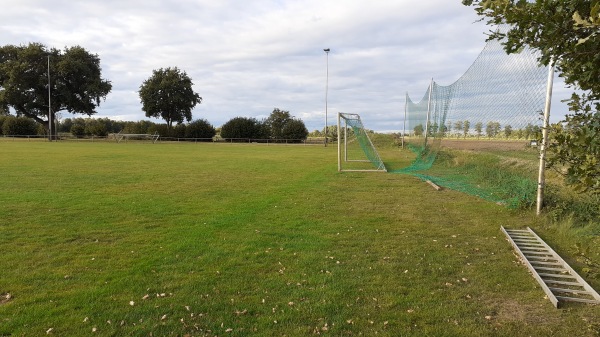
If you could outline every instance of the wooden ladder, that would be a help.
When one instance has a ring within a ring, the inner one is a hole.
[[[561,301],[571,301],[595,304],[600,304],[600,295],[582,278],[549,246],[537,235],[529,228],[520,230],[516,229],[506,229],[501,225],[502,230],[519,255],[521,259],[531,272],[543,289],[554,306],[558,308]]]

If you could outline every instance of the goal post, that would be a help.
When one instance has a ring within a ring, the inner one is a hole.
[[[115,135],[115,139],[119,144],[124,138],[126,142],[131,139],[146,140],[150,140],[153,142],[151,143],[156,143],[160,137],[160,136],[157,131],[153,134],[127,134],[120,132],[119,133]]]
[[[387,172],[386,168],[361,121],[360,115],[340,112],[338,115],[337,125],[338,161],[338,172],[345,172],[354,171],[361,172]]]

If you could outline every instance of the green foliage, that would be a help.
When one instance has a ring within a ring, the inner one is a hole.
[[[566,167],[566,182],[575,186],[581,191],[600,191],[600,166],[597,159],[597,150],[600,146],[600,139],[597,135],[598,112],[600,108],[600,53],[600,35],[598,31],[600,27],[600,1],[548,0],[529,1],[519,0],[463,0],[463,4],[474,6],[479,15],[488,19],[488,23],[496,25],[506,23],[512,26],[507,33],[496,32],[491,35],[491,39],[504,39],[505,49],[508,53],[514,53],[527,46],[541,52],[540,63],[547,65],[554,62],[557,70],[564,79],[566,84],[579,90],[572,95],[570,106],[571,114],[562,122],[552,126],[554,144],[549,148],[551,160],[548,165],[559,168]],[[593,151],[587,154],[584,149]]]
[[[185,137],[188,138],[202,138],[211,139],[215,136],[216,132],[214,127],[205,119],[199,119],[192,122],[186,126]]]
[[[150,133],[150,128],[156,124],[152,122],[147,120],[140,120],[142,121],[134,122],[126,122],[123,128],[123,133],[134,134],[145,134]]]
[[[327,129],[323,128],[322,131],[323,136],[327,136],[328,140],[328,141],[335,140],[337,139],[338,135],[337,125],[329,125],[328,124]]]
[[[264,138],[263,127],[262,123],[261,123],[254,118],[239,117],[235,117],[224,124],[221,128],[221,137],[227,139],[257,139]]]
[[[506,138],[510,138],[513,132],[512,126],[510,125],[506,125],[504,128],[504,134]]]
[[[108,132],[107,131],[106,124],[102,121],[95,119],[90,118],[85,121],[85,126],[84,131],[86,135],[98,136],[103,137],[107,136]]]
[[[463,137],[466,138],[470,130],[470,122],[467,120],[465,120],[463,124]]]
[[[501,126],[499,122],[497,122],[491,121],[487,123],[486,128],[486,135],[490,138],[496,137],[499,133],[501,128]]]
[[[477,122],[475,125],[475,130],[478,138],[481,137],[481,136],[483,132],[483,123],[481,122]]]
[[[106,133],[117,133],[119,132],[123,129],[125,122],[112,120],[108,118],[100,118],[95,120],[103,124],[105,126],[103,126],[106,131]]]
[[[172,129],[172,136],[178,138],[183,138],[185,137],[186,129],[186,125],[184,124],[178,124],[173,128]]]
[[[290,119],[284,126],[282,130],[282,136],[286,139],[288,139],[296,141],[300,141],[306,139],[308,135],[308,131],[303,121],[296,119]]]
[[[58,127],[58,132],[67,133],[65,132],[70,132],[71,128],[73,124],[73,119],[69,118],[64,118],[66,119],[61,120]]]
[[[564,175],[567,183],[574,186],[577,191],[600,193],[600,112],[591,113],[590,111],[584,111],[567,116],[564,122],[552,125],[549,142],[548,166],[556,168],[558,172]],[[572,102],[578,102],[575,96]]]
[[[457,137],[458,137],[463,129],[463,121],[459,121],[461,120],[454,122],[454,128],[457,132]]]
[[[22,117],[6,116],[2,124],[2,134],[7,136],[18,135],[37,135],[37,123],[30,118]]]
[[[0,135],[3,135],[3,124],[5,120],[11,117],[11,116],[0,115]]]
[[[65,110],[71,113],[92,115],[96,113],[95,109],[108,94],[112,88],[110,81],[101,78],[100,60],[98,56],[90,53],[80,46],[68,47],[63,51],[54,48],[50,49],[39,43],[31,43],[25,46],[19,46],[7,45],[0,48],[0,106],[4,108],[11,107],[19,114],[33,119],[39,123],[48,126],[48,61],[50,69],[51,103],[51,112],[53,116],[58,112]]]
[[[139,94],[142,105],[142,110],[145,111],[146,117],[163,118],[170,129],[174,122],[179,124],[185,121],[191,122],[192,118],[192,110],[196,105],[201,103],[202,99],[198,94],[193,91],[193,85],[192,80],[185,72],[180,70],[176,67],[164,69],[162,68],[153,71],[152,76],[144,81],[140,87]]]
[[[85,120],[81,118],[76,118],[78,119],[73,119],[70,129],[71,134],[76,137],[84,137],[85,135]]]
[[[289,111],[282,110],[275,108],[269,116],[264,122],[265,126],[268,128],[271,138],[276,139],[284,139],[283,130],[284,127],[292,118]]]
[[[308,131],[305,126],[304,122],[291,116],[289,111],[282,110],[275,108],[270,115],[264,122],[264,126],[268,131],[271,139],[280,140],[284,139],[297,140],[304,140],[308,135]],[[330,132],[328,135],[331,136]]]
[[[600,235],[600,208],[597,206],[600,205],[600,194],[588,193],[582,193],[564,186],[553,184],[547,184],[544,197],[544,210],[548,217],[554,222],[573,221],[575,227],[582,227],[591,223],[596,223],[599,230],[595,235]]]
[[[70,132],[73,136],[78,137],[94,136],[97,137],[106,137],[110,133],[115,132],[115,127],[119,124],[107,118],[102,118],[98,119],[92,118],[74,118],[72,119],[68,118],[59,123],[59,132]]]
[[[416,125],[413,130],[414,131],[414,135],[420,137],[418,136],[422,136],[424,132],[424,129],[422,124],[418,124],[420,125]]]

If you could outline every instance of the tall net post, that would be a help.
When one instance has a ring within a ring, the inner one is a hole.
[[[549,120],[550,116],[554,71],[554,65],[552,61],[548,73],[546,97],[542,130],[542,142],[540,152],[540,158],[538,178],[538,186],[536,202],[536,214],[540,216],[543,205],[543,200],[545,185],[545,178],[546,152],[548,137]]]

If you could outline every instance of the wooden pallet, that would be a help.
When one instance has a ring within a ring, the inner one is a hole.
[[[566,301],[571,301],[595,304],[600,304],[600,295],[563,260],[559,255],[528,227],[527,229],[506,229],[501,226],[502,230],[519,255],[523,262],[529,269],[542,288],[553,305],[558,308],[561,302]]]

